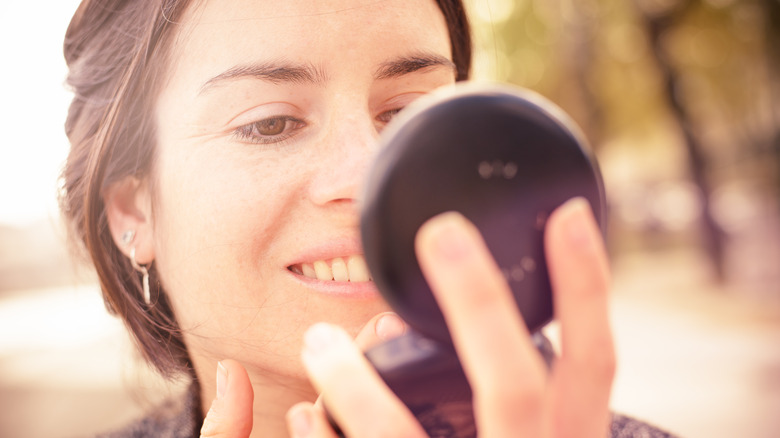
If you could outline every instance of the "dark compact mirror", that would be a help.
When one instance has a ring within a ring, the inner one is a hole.
[[[535,333],[553,318],[551,288],[544,255],[543,234],[549,213],[572,197],[584,197],[589,201],[600,224],[604,228],[605,196],[599,170],[579,131],[562,111],[535,93],[501,86],[459,85],[426,97],[399,116],[382,135],[382,149],[373,166],[365,189],[361,228],[365,257],[376,285],[390,305],[412,327],[408,334],[367,351],[366,355],[389,386],[414,413],[432,437],[475,437],[470,389],[458,362],[444,318],[419,268],[414,249],[414,238],[422,223],[445,211],[458,211],[478,227],[512,289],[518,307],[530,331]]]

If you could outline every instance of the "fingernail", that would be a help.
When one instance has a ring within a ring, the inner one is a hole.
[[[571,200],[564,205],[562,215],[565,234],[570,244],[574,247],[582,249],[587,249],[593,246],[595,242],[593,240],[594,233],[592,228],[596,226],[590,205],[586,199],[579,197]]]
[[[226,369],[221,362],[217,362],[216,387],[216,398],[221,399],[224,395],[227,389],[228,379],[228,373]]]
[[[313,355],[321,355],[338,342],[338,332],[336,328],[326,323],[318,323],[311,326],[304,334],[304,352]]]
[[[289,415],[289,421],[292,431],[294,437],[301,438],[308,437],[312,429],[312,415],[309,409],[305,407],[293,407]]]
[[[473,251],[473,246],[466,230],[466,222],[464,217],[460,214],[456,212],[448,212],[440,215],[431,220],[425,225],[425,232],[430,240],[433,248],[436,254],[443,259],[452,262],[456,262],[464,259]]]
[[[401,335],[405,332],[405,326],[402,320],[394,313],[388,313],[379,318],[375,326],[375,332],[378,338],[384,341],[395,338]]]

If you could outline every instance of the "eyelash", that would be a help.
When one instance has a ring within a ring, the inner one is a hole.
[[[399,108],[395,108],[384,112],[377,116],[377,120],[382,123],[386,124],[390,122],[391,119],[397,115],[400,111],[404,109],[405,108],[401,107]],[[389,115],[389,117],[386,116]]]
[[[280,143],[290,138],[300,129],[304,127],[306,123],[302,120],[289,116],[275,116],[253,122],[249,124],[241,126],[234,130],[234,134],[238,139],[257,144],[269,144]],[[261,124],[266,123],[280,122],[284,122],[283,130],[280,134],[272,135],[266,135],[259,132]]]

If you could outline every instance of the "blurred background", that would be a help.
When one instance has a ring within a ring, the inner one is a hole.
[[[608,244],[614,270],[612,313],[620,364],[611,402],[615,410],[644,419],[685,437],[776,437],[780,432],[780,1],[768,0],[468,0],[476,39],[475,77],[532,88],[562,106],[583,128],[599,158],[610,204]],[[62,37],[77,4],[76,0],[53,0],[45,3],[11,2],[0,3],[0,43],[4,59],[0,79],[3,141],[0,145],[0,437],[83,437],[124,424],[177,386],[163,384],[140,365],[120,323],[106,314],[91,270],[69,254],[56,206],[57,178],[69,147],[62,128],[70,95],[63,85],[66,69],[61,55]]]

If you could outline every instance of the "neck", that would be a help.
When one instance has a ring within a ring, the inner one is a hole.
[[[288,430],[286,420],[286,413],[293,405],[302,401],[315,402],[316,394],[308,380],[303,381],[289,377],[262,375],[257,377],[250,374],[255,397],[253,407],[254,419],[252,437],[288,437]]]
[[[287,426],[285,416],[290,407],[299,402],[304,401],[315,402],[317,394],[306,378],[281,375],[265,370],[260,370],[247,367],[254,394],[253,411],[253,428],[250,438],[264,437],[288,437]],[[216,394],[216,389],[214,379],[216,372],[216,362],[207,366],[196,367],[201,385],[201,402],[204,418]]]

